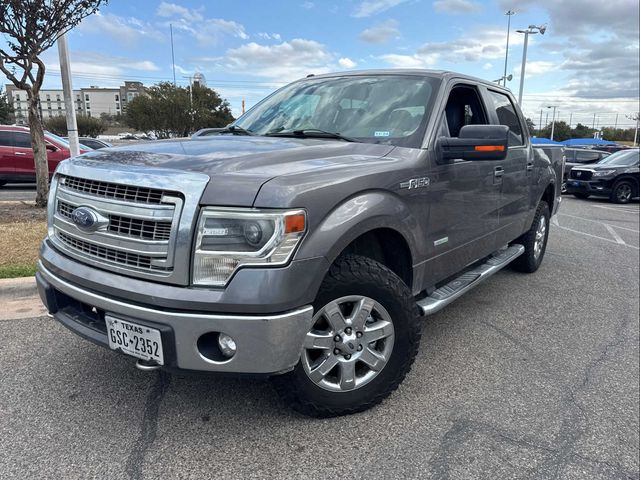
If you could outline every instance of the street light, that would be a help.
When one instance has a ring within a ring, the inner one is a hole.
[[[505,60],[504,69],[504,73],[502,78],[503,82],[503,86],[507,87],[506,86],[506,80],[510,81],[512,79],[507,77],[507,72],[508,54],[509,48],[510,26],[510,20],[511,16],[515,14],[515,11],[509,10],[504,14],[508,16],[508,26],[506,44]]]
[[[510,74],[506,76],[504,76],[496,80],[494,80],[494,82],[498,83],[499,86],[501,81],[502,81],[504,86],[506,86],[506,81],[511,81],[514,75]]]
[[[538,26],[534,25],[530,25],[526,30],[517,30],[518,33],[522,33],[525,35],[521,73],[519,93],[518,102],[522,107],[522,98],[524,81],[526,60],[528,43],[528,38],[529,34],[535,34],[540,33],[542,36],[546,30],[546,25]]]
[[[554,134],[555,121],[556,111],[557,105],[549,105],[551,106],[547,106],[547,108],[553,108],[552,121],[552,125],[551,129],[550,140],[553,140]]]

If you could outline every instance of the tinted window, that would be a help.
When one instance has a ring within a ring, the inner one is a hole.
[[[445,109],[446,123],[451,137],[458,137],[462,126],[471,125],[487,124],[487,117],[481,101],[475,88],[464,86],[456,86],[450,93]]]
[[[601,158],[601,154],[598,152],[589,151],[590,150],[576,151],[576,160],[578,163],[591,162],[597,161]]]
[[[488,91],[489,95],[493,102],[493,106],[496,112],[500,124],[505,125],[509,127],[509,146],[521,145],[524,143],[522,127],[515,108],[507,95],[493,91]]]
[[[31,139],[29,134],[20,132],[16,132],[15,135],[15,147],[20,148],[31,148]]]
[[[13,146],[13,132],[5,131],[0,131],[0,146]]]
[[[634,150],[630,151],[620,151],[613,154],[598,162],[599,166],[600,165],[604,164],[612,166],[631,166],[637,164],[639,160],[640,155],[638,150]]]

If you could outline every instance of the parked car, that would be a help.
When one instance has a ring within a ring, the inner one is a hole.
[[[567,185],[567,191],[578,198],[585,199],[592,195],[609,197],[612,202],[619,203],[627,203],[639,195],[640,177],[639,159],[640,155],[638,149],[628,149],[614,153],[595,164],[586,167],[580,166],[571,169]]]
[[[161,368],[270,376],[285,401],[303,414],[329,416],[360,412],[382,401],[396,389],[412,366],[420,342],[421,317],[438,311],[507,265],[527,274],[536,271],[544,258],[551,218],[561,202],[562,154],[558,149],[541,156],[531,146],[525,120],[511,92],[491,82],[449,72],[413,70],[382,70],[312,76],[287,85],[251,109],[231,126],[207,140],[177,139],[95,151],[61,164],[53,180],[48,235],[42,244],[37,281],[41,298],[54,318],[77,334],[97,344],[136,358],[138,367],[147,371]],[[76,342],[58,342],[58,348],[76,348]]]
[[[562,188],[562,192],[566,194],[566,184],[570,171],[573,167],[597,163],[598,162],[610,155],[610,153],[605,151],[583,148],[565,148],[565,164]]]
[[[30,131],[27,127],[17,126],[0,126],[0,186],[9,183],[35,183],[35,168],[33,151],[31,145]],[[70,149],[67,141],[49,132],[45,132],[45,142],[50,176],[52,175],[59,162],[70,157]],[[81,149],[81,153],[86,153],[87,149]]]
[[[113,146],[113,145],[105,141],[96,138],[88,137],[79,137],[80,144],[94,150],[104,148],[109,148]],[[67,141],[68,141],[68,137],[62,137]]]

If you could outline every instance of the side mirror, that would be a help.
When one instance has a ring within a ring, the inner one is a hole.
[[[47,143],[45,147],[47,151],[56,152],[59,150],[57,147],[51,144]]]
[[[438,139],[438,148],[443,159],[483,160],[501,160],[506,157],[508,149],[508,139],[509,127],[504,125],[466,125],[461,128],[459,137],[442,137]]]

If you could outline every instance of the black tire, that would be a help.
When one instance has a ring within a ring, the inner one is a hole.
[[[544,257],[546,249],[549,232],[549,226],[550,212],[548,204],[544,201],[541,201],[538,206],[530,229],[523,235],[512,243],[521,244],[525,247],[525,252],[510,264],[515,270],[526,273],[533,273],[538,269]],[[543,242],[538,254],[536,254],[536,238],[542,217],[544,219],[545,229],[543,236]]]
[[[635,191],[635,185],[631,181],[627,180],[620,180],[615,183],[610,195],[610,201],[614,203],[625,204],[630,202],[633,197],[637,195]]]
[[[579,199],[586,199],[590,197],[590,194],[582,193],[573,193],[574,196]]]
[[[368,409],[378,404],[395,390],[409,371],[417,353],[421,334],[421,323],[419,319],[419,312],[414,298],[409,288],[395,273],[380,263],[366,257],[351,255],[343,255],[332,265],[322,284],[314,304],[314,311],[318,312],[328,303],[340,298],[355,295],[367,297],[376,301],[388,312],[393,324],[394,337],[393,346],[386,364],[371,381],[353,390],[345,391],[329,391],[315,384],[305,372],[301,360],[293,371],[272,378],[275,387],[283,400],[295,410],[305,415],[316,417],[329,417],[357,413]]]

